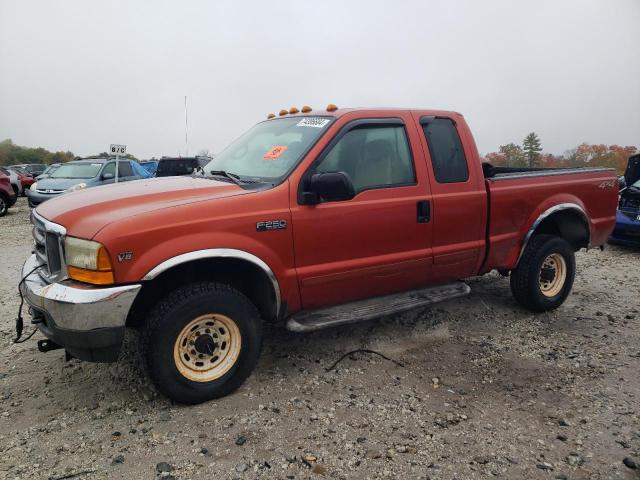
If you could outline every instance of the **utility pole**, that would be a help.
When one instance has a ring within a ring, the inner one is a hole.
[[[187,104],[187,96],[185,95],[184,99],[185,119],[185,144],[186,156],[188,157],[188,125]]]

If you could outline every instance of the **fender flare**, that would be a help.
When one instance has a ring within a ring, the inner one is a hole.
[[[570,210],[574,211],[580,214],[587,228],[587,232],[588,236],[587,241],[587,249],[591,244],[591,224],[588,216],[584,209],[579,205],[575,203],[560,203],[549,208],[540,214],[532,224],[524,238],[524,241],[519,254],[516,264],[518,264],[531,238],[540,224],[546,219],[555,214],[561,211]]]
[[[216,258],[232,258],[247,261],[255,265],[263,271],[267,276],[273,288],[276,302],[275,308],[276,318],[280,316],[281,302],[281,294],[279,284],[277,278],[268,264],[258,257],[248,252],[242,250],[226,248],[218,248],[214,249],[208,249],[198,250],[182,254],[169,258],[153,268],[149,272],[145,274],[142,280],[147,281],[152,280],[162,273],[178,265],[197,260]]]

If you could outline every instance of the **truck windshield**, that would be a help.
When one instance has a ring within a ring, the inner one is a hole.
[[[102,167],[102,163],[80,163],[70,164],[72,163],[62,165],[50,175],[50,178],[92,178],[96,176]]]
[[[330,124],[333,119],[326,117],[310,116],[308,117],[293,117],[269,120],[256,125],[232,143],[204,167],[204,174],[209,175],[213,171],[224,171],[233,175],[271,182],[279,180],[289,173],[309,147],[313,145]]]

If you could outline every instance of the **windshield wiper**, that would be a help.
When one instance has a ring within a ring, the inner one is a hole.
[[[224,177],[229,179],[235,183],[235,184],[240,185],[243,183],[241,179],[238,175],[224,171],[225,170],[213,170],[209,172],[211,175]]]

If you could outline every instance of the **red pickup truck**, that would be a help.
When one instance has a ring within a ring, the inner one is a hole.
[[[618,193],[615,173],[609,169],[553,169],[501,168],[481,163],[475,143],[463,116],[456,112],[394,109],[339,109],[331,105],[324,111],[290,109],[257,124],[212,160],[199,175],[142,180],[66,194],[39,206],[33,213],[35,252],[24,265],[21,289],[37,327],[49,339],[39,341],[41,351],[64,347],[71,356],[90,361],[116,361],[126,327],[138,328],[149,376],[163,393],[182,403],[196,403],[227,394],[237,388],[252,371],[260,354],[263,322],[283,322],[289,330],[302,332],[369,319],[469,294],[469,287],[460,280],[495,270],[510,275],[512,293],[521,306],[537,312],[559,307],[570,292],[575,274],[574,251],[603,245],[614,227]]]

